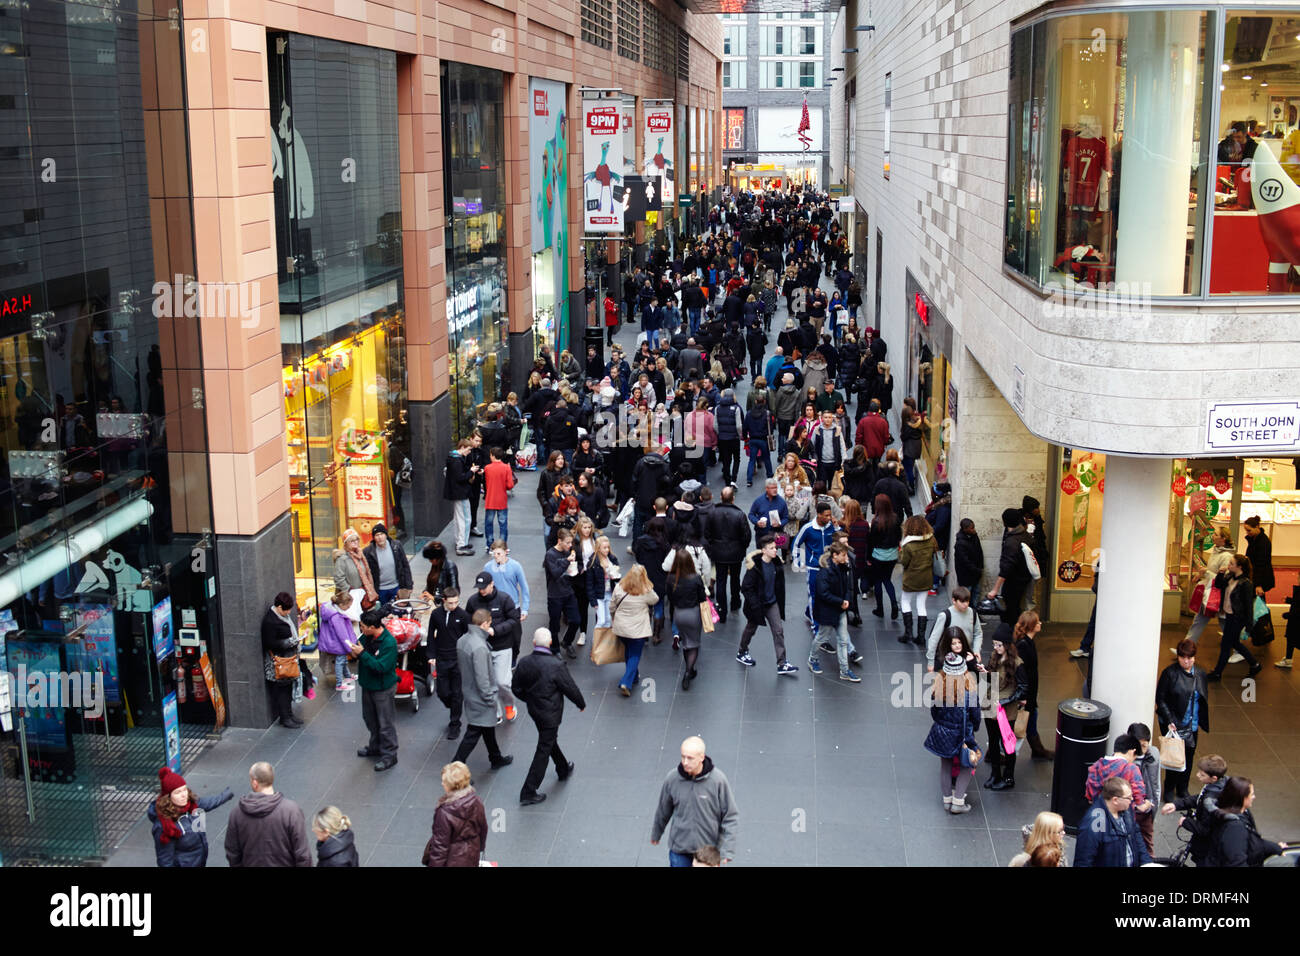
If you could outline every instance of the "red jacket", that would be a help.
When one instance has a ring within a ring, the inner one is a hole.
[[[491,510],[505,510],[508,506],[507,491],[515,486],[515,479],[510,465],[506,462],[493,460],[484,469],[485,491],[485,508]]]
[[[618,325],[619,308],[617,304],[612,297],[607,296],[604,301],[604,308],[606,325],[612,327]]]
[[[863,446],[868,459],[875,460],[883,457],[889,439],[889,424],[882,414],[868,414],[862,418],[857,427],[855,434],[855,443]]]

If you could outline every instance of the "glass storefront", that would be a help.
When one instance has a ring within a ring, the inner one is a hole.
[[[1268,604],[1283,605],[1300,579],[1300,493],[1297,489],[1295,459],[1177,459],[1172,462],[1169,498],[1169,518],[1163,581],[1167,620],[1191,613],[1188,604],[1193,588],[1201,579],[1212,546],[1212,531],[1224,530],[1244,555],[1248,542],[1241,522],[1256,515],[1271,540],[1276,586],[1265,595]],[[1091,590],[1095,565],[1100,558],[1106,470],[1106,454],[1068,448],[1057,450],[1057,501],[1055,522],[1049,526],[1049,537],[1055,550],[1054,588],[1058,594],[1081,594]],[[1089,604],[1071,604],[1071,617],[1087,613]]]
[[[1005,264],[1042,286],[1106,288],[1111,282],[1131,294],[1162,296],[1200,295],[1204,243],[1211,93],[1219,73],[1208,60],[1218,22],[1213,14],[1184,10],[1144,10],[1051,17],[1014,32],[1011,47]]]
[[[951,325],[922,289],[909,269],[905,277],[906,304],[909,329],[909,391],[928,424],[922,429],[922,456],[918,466],[927,476],[930,484],[948,480],[950,449],[957,409],[957,388],[952,378],[953,370],[950,356],[955,353],[954,332]]]
[[[6,865],[102,859],[156,794],[159,766],[185,767],[224,718],[222,635],[217,606],[198,327],[195,304],[193,233],[185,174],[173,184],[169,172],[189,168],[184,139],[162,146],[157,137],[161,113],[184,108],[179,46],[183,35],[123,4],[109,17],[99,7],[30,0],[0,16],[1,73],[0,134],[7,150],[0,177],[12,214],[0,234],[0,421],[4,476],[0,489],[0,670],[11,675],[0,690],[0,855]],[[150,217],[151,197],[169,196],[166,223]]]
[[[290,481],[292,560],[299,606],[310,607],[333,594],[334,554],[347,527],[356,528],[365,545],[376,522],[400,535],[405,523],[398,477],[408,452],[407,399],[395,53],[294,34],[273,34],[269,37],[272,133],[287,452]]]
[[[447,321],[449,338],[453,437],[459,440],[472,430],[484,404],[504,395],[509,385],[508,355],[507,268],[505,225],[506,210],[503,119],[504,79],[500,71],[444,61],[441,68],[447,263]]]

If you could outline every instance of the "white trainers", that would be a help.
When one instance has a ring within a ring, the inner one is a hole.
[[[575,642],[577,646],[581,646],[585,645],[586,639],[585,632],[581,632]]]
[[[1070,651],[1070,657],[1075,658],[1085,658],[1090,657],[1090,652],[1080,648]]]
[[[1237,652],[1233,652],[1233,654],[1229,657],[1228,662],[1229,664],[1236,663],[1243,661],[1244,657],[1241,653]]]
[[[1291,659],[1281,659],[1275,662],[1275,666],[1282,669],[1292,669],[1293,665]]]

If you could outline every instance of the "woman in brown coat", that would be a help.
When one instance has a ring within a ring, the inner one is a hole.
[[[444,793],[439,799],[432,826],[432,835],[426,846],[422,861],[424,865],[431,867],[476,867],[485,848],[488,830],[484,807],[481,800],[471,785],[470,771],[464,762],[456,761],[443,766],[441,777]]]

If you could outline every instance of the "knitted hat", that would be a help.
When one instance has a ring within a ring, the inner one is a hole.
[[[169,795],[177,789],[187,787],[187,783],[180,774],[174,772],[167,767],[162,767],[158,772],[160,783],[161,793],[165,795]]]
[[[1021,509],[1009,508],[1003,511],[1002,516],[1002,520],[1005,527],[1010,528],[1014,528],[1023,522],[1023,513]]]
[[[964,675],[967,671],[967,665],[965,659],[959,654],[955,652],[950,652],[944,657],[943,672],[948,675],[955,677]]]
[[[1022,510],[1027,511],[1032,511],[1036,509],[1040,506],[1040,502],[1035,498],[1026,494],[1022,499]]]
[[[372,538],[380,534],[387,534],[387,527],[382,523],[377,523],[372,526],[371,531]]]

